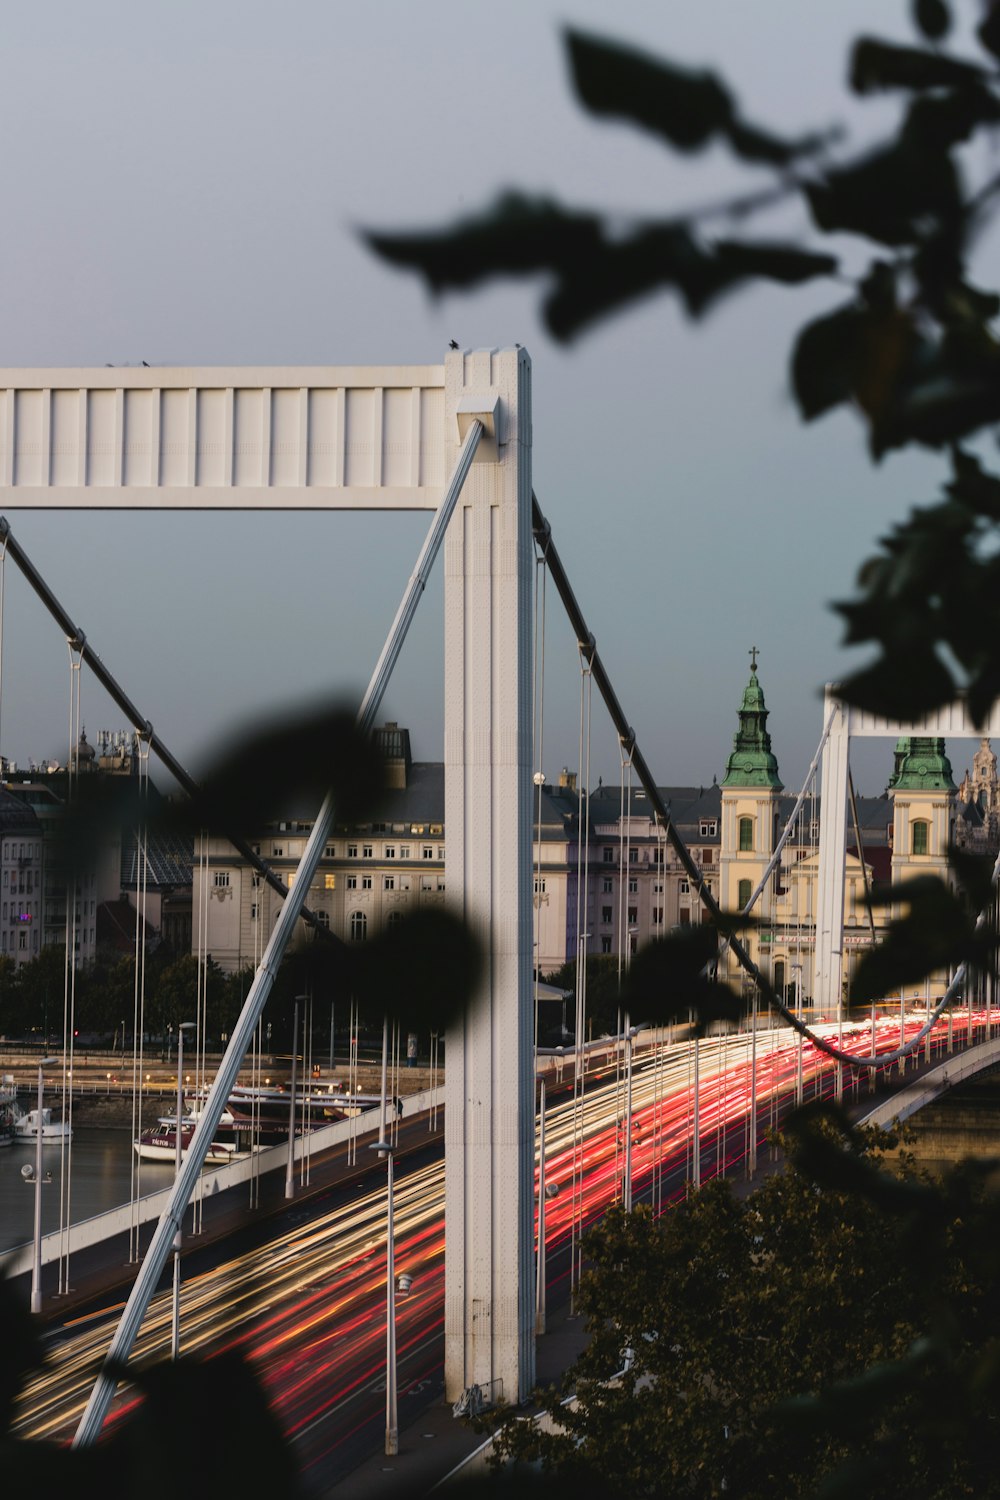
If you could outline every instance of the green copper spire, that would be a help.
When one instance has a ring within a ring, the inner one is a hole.
[[[890,790],[937,790],[956,791],[951,765],[946,753],[944,739],[940,737],[903,737],[897,741],[894,754],[894,770],[888,785]]]
[[[783,785],[779,778],[777,762],[771,750],[771,740],[766,728],[768,715],[762,690],[757,678],[756,647],[752,652],[751,678],[744,692],[739,714],[739,728],[734,738],[734,748],[728,760],[726,772],[721,783],[723,787],[769,787],[780,791]]]

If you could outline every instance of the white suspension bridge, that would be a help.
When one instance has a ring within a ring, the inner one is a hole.
[[[444,544],[446,880],[450,903],[477,936],[487,956],[477,1002],[447,1036],[444,1193],[446,1231],[443,1291],[446,1391],[452,1401],[477,1387],[522,1400],[533,1386],[535,1327],[544,1320],[545,1154],[537,1155],[532,963],[533,775],[542,762],[543,659],[532,595],[533,556],[556,587],[576,636],[581,676],[581,849],[589,848],[587,781],[592,689],[596,684],[621,747],[623,798],[637,780],[657,826],[712,918],[721,914],[706,875],[678,835],[573,592],[531,483],[531,366],[526,350],[449,352],[442,365],[371,368],[0,370],[0,502],[4,509],[427,509],[434,517],[356,719],[370,732],[437,553]],[[918,1023],[850,1034],[842,996],[846,826],[851,738],[1000,734],[1000,711],[974,729],[961,702],[910,726],[851,710],[829,689],[821,744],[787,827],[745,904],[748,915],[767,890],[819,775],[821,792],[813,999],[836,1022],[819,1034],[777,993],[736,934],[727,943],[754,992],[802,1042],[788,1048],[801,1096],[803,1046],[832,1059],[836,1087],[928,1048],[933,1037],[950,1052],[959,1039],[993,1053],[992,983],[987,987],[985,1013],[972,1009],[964,967],[948,977],[936,1002]],[[195,1133],[106,1355],[118,1368],[128,1361],[245,1054],[248,1050],[297,919],[315,920],[304,903],[335,816],[330,795],[318,811],[293,883],[289,888],[238,832],[226,831],[240,855],[284,900]],[[72,749],[85,665],[112,696],[139,735],[144,760],[156,753],[184,788],[195,784],[47,586],[5,520],[0,541],[59,623],[70,652]],[[584,1166],[586,966],[579,963],[570,1191],[574,1277],[578,1272]],[[97,1439],[119,1382],[102,1368],[76,1432],[78,1446]],[[628,1204],[634,1173],[632,1128],[625,1127],[614,1179]],[[696,1083],[690,1139],[702,1135]],[[698,1181],[702,1151],[689,1149],[690,1177]],[[576,926],[582,959],[587,913],[580,907]],[[67,901],[67,953],[73,954],[72,900]],[[748,1157],[757,1154],[756,1123],[748,1127]],[[740,1045],[755,1060],[756,1028]],[[625,1017],[627,1074],[634,1030]],[[387,1411],[387,1443],[394,1441],[394,1414]],[[752,1117],[757,1108],[756,1085],[745,1101]]]

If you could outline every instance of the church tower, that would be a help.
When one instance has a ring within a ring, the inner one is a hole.
[[[768,712],[757,674],[757,648],[752,648],[750,677],[739,710],[739,726],[721,785],[722,810],[720,874],[721,880],[720,901],[725,911],[743,910],[761,879],[777,839],[778,797],[783,788],[767,727]],[[770,933],[765,926],[745,935],[744,941],[756,963],[770,973]],[[766,919],[772,914],[773,896],[770,881],[755,907],[754,916]]]
[[[943,737],[906,737],[896,742],[895,767],[888,788],[893,804],[892,878],[893,884],[920,875],[931,874],[948,881],[947,853],[951,840],[956,789]]]

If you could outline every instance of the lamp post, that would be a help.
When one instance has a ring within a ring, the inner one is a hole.
[[[536,1271],[536,1334],[540,1335],[546,1333],[546,1237],[545,1214],[546,1190],[546,1095],[545,1080],[543,1076],[540,1081],[539,1114],[539,1160]]]
[[[398,1455],[397,1375],[394,1236],[394,1194],[393,1149],[386,1127],[388,1035],[388,1016],[383,1019],[380,1125],[380,1139],[371,1147],[387,1160],[386,1290],[386,1419],[384,1452],[388,1456]]]
[[[297,1075],[296,1065],[297,1061],[299,1000],[307,997],[297,996],[294,1003],[290,1090],[288,1153],[286,1168],[285,1195],[286,1200],[292,1199],[294,1195],[295,1118]]]
[[[183,1048],[185,1031],[194,1028],[195,1023],[186,1022],[178,1024],[177,1033],[177,1088],[175,1126],[175,1178],[180,1174],[182,1159],[182,1135],[181,1120],[183,1108]],[[179,1222],[174,1239],[174,1244],[171,1337],[171,1359],[175,1361],[179,1358],[179,1344],[181,1257],[181,1245],[182,1233]]]
[[[35,1199],[34,1203],[33,1259],[30,1299],[30,1310],[33,1314],[41,1312],[41,1198],[42,1176],[42,1145],[43,1141],[42,1120],[44,1085],[44,1068],[57,1062],[58,1058],[45,1057],[38,1064],[36,1123],[36,1146],[34,1176]]]

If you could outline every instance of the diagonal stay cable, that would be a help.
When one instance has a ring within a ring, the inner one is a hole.
[[[763,1000],[782,1017],[783,1021],[829,1057],[856,1067],[882,1067],[915,1050],[965,981],[966,965],[962,963],[948,989],[915,1038],[893,1052],[863,1057],[849,1054],[815,1032],[790,1011],[734,933],[693,858],[674,825],[636,741],[635,731],[627,720],[597,650],[595,637],[589,630],[555,546],[549,525],[533,492],[532,499],[532,525],[535,544],[545,560],[576,637],[579,649],[587,662],[624,749],[631,758],[634,769],[661,826],[707,911],[727,938],[730,949],[742,968],[758,989]],[[994,885],[1000,878],[1000,855],[993,873]]]
[[[13,535],[7,517],[0,517],[0,544],[16,563],[25,579],[63,631],[71,648],[81,652],[86,648],[86,665],[175,779],[190,796],[201,794],[200,786],[153,730],[151,723],[146,719],[87,641],[84,632],[77,627]],[[259,856],[248,842],[233,831],[224,828],[220,830],[237,851],[265,880],[274,891],[284,899],[288,897],[288,887],[278,874]],[[343,948],[345,944],[326,928],[308,906],[303,906],[300,916],[327,942]]]

